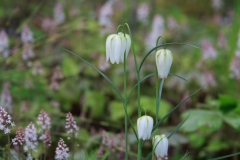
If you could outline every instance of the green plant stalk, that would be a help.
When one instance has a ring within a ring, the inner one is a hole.
[[[129,115],[125,114],[125,160],[128,160],[128,118],[127,116]],[[126,87],[126,80],[127,76],[126,78],[127,73],[125,72],[127,72],[126,69],[126,51],[124,54],[124,107],[127,113],[127,102],[126,104],[127,100]]]
[[[74,135],[74,131],[72,134],[72,160],[74,160],[74,145],[75,139],[74,141],[75,136]]]
[[[155,120],[157,125],[158,119],[158,113],[157,115],[158,111],[158,95],[159,97],[158,92],[158,72],[156,67],[156,117]]]
[[[8,132],[8,160],[10,160],[10,134]]]
[[[156,125],[158,122],[158,118],[160,107],[161,98],[163,85],[164,83],[164,78],[162,78],[159,90],[159,92],[158,96],[159,94],[157,107],[156,112],[157,110],[156,115]]]
[[[39,159],[43,160],[44,156],[44,143],[42,143],[42,153],[40,157],[42,157]]]
[[[43,160],[47,159],[46,158],[46,154],[47,154],[46,150],[46,146],[43,142],[44,148]]]
[[[130,28],[128,24],[127,23],[123,24],[127,27],[130,37],[131,41],[131,46],[134,57],[135,68],[137,73],[138,82],[140,82],[140,71],[139,72],[138,67],[136,55],[132,36]],[[140,98],[140,83],[138,85],[137,95],[138,99],[138,117],[141,117],[141,113]],[[141,145],[141,141],[142,140],[138,139],[138,155],[137,160],[141,160],[142,152]]]

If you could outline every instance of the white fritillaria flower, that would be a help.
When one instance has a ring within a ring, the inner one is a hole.
[[[139,118],[138,118],[137,122],[138,136],[139,139],[144,139],[142,140],[150,139],[153,126],[153,118],[149,116],[145,116],[147,115],[143,116]]]
[[[167,78],[168,75],[170,70],[173,58],[172,55],[171,51],[166,49],[161,49],[156,52],[156,63],[159,77],[162,78]]]
[[[155,150],[155,155],[158,157],[165,158],[163,157],[167,156],[168,148],[168,141],[167,137],[163,134],[161,135],[157,135],[153,137],[153,146]]]
[[[127,57],[131,44],[130,36],[127,34],[124,35],[122,32],[117,33],[119,34],[112,34],[107,37],[106,44],[106,60],[107,62],[110,58],[110,62],[113,64],[115,63],[119,64],[119,62],[123,62],[124,60],[124,54],[126,50],[126,57]]]

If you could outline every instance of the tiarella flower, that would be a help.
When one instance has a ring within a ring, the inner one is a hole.
[[[77,126],[75,121],[71,113],[69,113],[71,112],[67,113],[66,120],[66,124],[65,128],[67,129],[67,133],[70,134],[74,134],[76,136],[77,135],[77,131],[79,130],[78,126]]]
[[[143,116],[139,118],[138,118],[137,122],[138,138],[140,139],[147,140],[145,139],[150,139],[153,126],[153,118],[149,116],[145,116],[147,115]]]
[[[151,32],[147,34],[146,39],[145,37],[145,42],[147,51],[148,51],[154,47],[155,47],[156,39],[157,39],[159,35],[164,35],[165,29],[164,20],[162,16],[160,15],[155,15],[153,19]]]
[[[156,52],[156,63],[159,77],[162,78],[167,78],[168,75],[170,70],[173,58],[171,51],[166,49],[161,49]]]
[[[7,81],[4,85],[4,87],[1,95],[0,104],[3,108],[5,108],[7,112],[11,114],[12,112],[12,107],[11,102],[12,104],[12,98],[11,94],[9,90],[10,83],[8,82]]]
[[[58,141],[58,147],[56,149],[55,154],[56,152],[55,159],[58,160],[64,160],[69,158],[69,152],[68,154],[69,149],[68,148],[64,142],[63,139],[60,139],[59,143]]]
[[[49,115],[43,110],[41,110],[40,114],[38,116],[37,124],[41,126],[41,131],[47,130],[50,129],[51,125],[51,119]]]
[[[142,22],[143,24],[147,24],[150,11],[149,5],[146,3],[143,3],[139,4],[139,5],[137,9],[136,14],[138,21]]]
[[[99,18],[98,20],[100,25],[103,26],[112,26],[112,22],[111,17],[113,14],[113,1],[107,1],[100,9],[99,14]]]
[[[64,12],[63,5],[61,3],[57,3],[54,8],[54,22],[58,25],[64,22],[65,18],[65,13]]]
[[[124,35],[122,32],[117,33],[119,34],[113,34],[108,36],[106,42],[106,60],[107,62],[110,58],[110,62],[113,64],[115,63],[119,64],[119,62],[123,62],[124,60],[124,54],[126,50],[126,57],[127,57],[131,44],[130,36],[127,34]]]
[[[4,52],[7,48],[8,50],[8,45],[9,45],[7,33],[3,30],[1,30],[0,33],[0,52]]]
[[[10,133],[10,131],[9,127],[13,127],[15,126],[14,123],[10,120],[12,119],[10,115],[0,106],[0,130],[3,130],[4,132],[4,134],[6,134]]]
[[[168,141],[167,137],[163,134],[161,135],[157,135],[153,137],[153,147],[155,150],[155,154],[157,157],[161,157],[162,158],[167,157],[168,153]]]
[[[23,128],[20,127],[19,130],[16,131],[16,135],[14,139],[12,139],[12,141],[13,145],[17,145],[22,146],[25,141],[25,134]]]
[[[239,57],[235,55],[232,59],[230,65],[230,70],[231,72],[230,77],[232,78],[236,78],[234,79],[240,80],[240,57]]]
[[[26,146],[24,148],[25,151],[29,151],[27,150],[30,149],[36,151],[37,145],[38,147],[37,135],[37,131],[33,123],[32,122],[26,127],[25,132],[25,138]]]
[[[34,57],[34,53],[32,47],[33,46],[29,43],[27,42],[25,43],[24,43],[23,47],[22,58],[23,60],[27,60]]]
[[[213,45],[206,39],[204,39],[202,43],[203,60],[216,59],[217,57],[217,52]]]
[[[23,43],[31,42],[35,41],[34,40],[32,32],[29,27],[25,24],[22,29],[21,34],[21,39]]]

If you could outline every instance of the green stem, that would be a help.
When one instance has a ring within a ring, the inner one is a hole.
[[[41,160],[43,160],[44,156],[44,143],[42,143],[42,153],[40,157]]]
[[[125,114],[125,160],[128,160],[128,118],[127,116],[129,115]],[[126,71],[127,73],[126,68],[126,51],[124,54],[124,107],[127,113],[127,106],[126,99],[127,101],[126,88],[126,75],[127,75]]]
[[[75,136],[74,135],[74,131],[72,134],[72,160],[74,160],[74,143],[75,139],[74,141]]]
[[[164,78],[162,78],[159,90],[159,94],[157,106],[157,108],[156,112],[157,110],[156,115],[157,113],[156,118],[156,125],[158,122],[158,118],[160,107],[161,98],[163,85],[164,83]]]
[[[136,55],[132,36],[130,28],[128,24],[127,23],[123,24],[127,27],[130,37],[131,41],[131,46],[134,57],[135,68],[137,73],[138,81],[139,83],[140,81],[140,70],[139,72],[138,67]],[[138,99],[138,117],[141,117],[141,113],[140,98],[140,82],[138,85],[138,91],[137,89],[138,95],[137,93],[138,97],[137,95]],[[141,146],[141,141],[139,138],[138,143],[138,156],[137,160],[141,160],[142,153]]]
[[[117,33],[118,33],[120,28],[122,28],[122,32],[124,28],[124,26],[123,25],[119,25],[117,28]]]
[[[159,98],[158,91],[158,72],[156,67],[156,120],[155,118],[156,122],[157,125],[158,120],[158,113],[157,115],[158,111],[158,96]]]
[[[10,160],[10,134],[8,134],[8,160]]]

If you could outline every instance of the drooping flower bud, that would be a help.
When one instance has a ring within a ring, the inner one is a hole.
[[[145,139],[150,139],[153,126],[153,118],[149,116],[145,116],[147,115],[143,116],[139,118],[138,118],[137,122],[138,138],[140,139],[147,140]]]
[[[167,156],[168,148],[168,141],[167,137],[163,134],[161,135],[157,135],[153,137],[153,147],[155,150],[155,154],[158,158],[159,157],[163,158]]]
[[[167,78],[168,75],[170,70],[173,58],[172,55],[171,51],[166,49],[161,49],[156,52],[156,63],[159,77],[162,78]]]
[[[131,44],[130,36],[127,34],[124,35],[124,34],[120,32],[117,34],[112,34],[107,37],[106,44],[106,60],[107,62],[110,58],[110,62],[113,64],[115,63],[119,64],[119,62],[123,62],[124,60],[124,54],[126,50],[126,57],[127,57]]]

